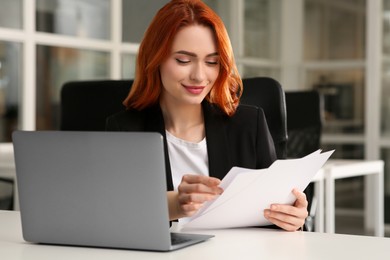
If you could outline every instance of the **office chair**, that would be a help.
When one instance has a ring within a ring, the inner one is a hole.
[[[65,83],[61,90],[61,109],[60,130],[80,131],[105,131],[105,126],[106,118],[111,115],[124,109],[122,102],[128,94],[132,84],[132,80],[103,80],[101,81],[76,81]]]
[[[262,108],[264,111],[268,126],[274,141],[276,153],[278,159],[286,159],[287,128],[286,123],[286,108],[284,91],[279,83],[274,79],[266,77],[256,77],[254,78],[249,78],[243,79],[243,84],[244,90],[241,99],[242,104],[254,105]]]
[[[298,158],[306,155],[320,148],[320,140],[322,131],[323,119],[323,103],[320,95],[318,91],[294,91],[294,92],[285,92],[287,116],[287,130],[288,134],[287,149],[287,157],[292,158]]]
[[[101,81],[77,81],[65,83],[61,90],[61,109],[60,130],[86,131],[104,131],[106,118],[111,115],[124,109],[122,102],[128,94],[132,84],[132,80],[105,80]],[[244,91],[242,97],[242,103],[259,106],[263,108],[271,134],[274,140],[276,151],[278,158],[286,158],[286,152],[287,133],[286,122],[286,116],[284,94],[283,90],[278,82],[270,78],[260,77],[262,78],[255,78],[243,79]]]
[[[318,91],[294,91],[294,92],[285,92],[287,117],[287,130],[288,134],[287,149],[287,158],[300,158],[319,149],[323,122],[323,102],[321,96]],[[305,191],[309,205],[309,215],[305,224],[306,230],[310,231],[314,230],[314,226],[316,206],[316,199],[314,196],[314,184],[309,184]]]

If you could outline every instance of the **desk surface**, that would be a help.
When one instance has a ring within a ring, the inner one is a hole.
[[[0,211],[0,258],[9,260],[24,259],[32,260],[59,259],[73,260],[84,259],[171,259],[184,259],[188,260],[195,259],[301,259],[324,259],[328,260],[343,259],[388,259],[390,252],[390,238],[367,237],[359,236],[302,232],[287,232],[279,230],[273,230],[253,228],[198,231],[192,233],[203,233],[214,234],[215,237],[205,242],[173,252],[163,253],[110,249],[79,247],[43,245],[27,243],[22,238],[20,218],[19,212],[11,211]]]

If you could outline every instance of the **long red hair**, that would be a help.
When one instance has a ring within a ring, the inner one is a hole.
[[[178,31],[183,27],[196,24],[207,26],[212,29],[215,36],[220,63],[220,68],[218,76],[210,93],[206,96],[206,100],[217,105],[224,113],[230,116],[234,114],[239,103],[240,96],[242,92],[242,81],[237,69],[234,58],[232,47],[225,27],[219,16],[210,8],[200,0],[172,0],[158,11],[148,28],[140,45],[137,60],[135,78],[131,90],[129,94],[123,103],[126,107],[140,110],[158,103],[163,88],[160,76],[159,67],[166,60],[170,54],[173,41]]]

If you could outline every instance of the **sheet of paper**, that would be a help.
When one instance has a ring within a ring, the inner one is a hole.
[[[255,170],[234,167],[221,182],[224,188],[224,192],[215,200],[206,205],[195,215],[191,218],[190,222],[185,225],[186,228],[200,228],[204,229],[217,228],[225,228],[268,225],[270,223],[264,218],[263,213],[264,209],[269,208],[271,204],[275,203],[282,204],[291,204],[296,200],[291,191],[294,187],[302,192],[307,186],[318,171],[330,157],[333,151],[321,153],[320,150],[299,159],[277,160],[267,169]]]

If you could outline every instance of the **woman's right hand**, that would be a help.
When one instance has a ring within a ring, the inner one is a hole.
[[[177,219],[183,217],[187,217],[191,216],[197,212],[202,206],[206,202],[214,199],[223,192],[223,189],[217,186],[220,184],[220,180],[216,178],[212,177],[197,175],[192,175],[188,174],[183,176],[182,180],[178,187],[178,192],[169,192],[172,194],[168,194],[168,198],[170,203],[170,219],[172,220]]]

